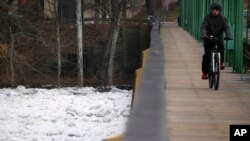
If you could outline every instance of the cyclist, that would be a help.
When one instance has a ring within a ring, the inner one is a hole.
[[[223,31],[225,34],[225,40],[230,40],[231,38],[231,34],[229,25],[227,19],[221,14],[222,6],[218,3],[216,2],[210,5],[210,7],[211,13],[206,16],[203,21],[201,27],[200,31],[201,33],[201,37],[203,40],[204,46],[204,50],[205,52],[203,56],[202,66],[202,70],[203,74],[202,73],[201,79],[208,79],[208,73],[210,69],[210,55],[213,45],[214,47],[214,42],[210,42],[212,41],[208,39],[210,38],[208,37],[212,36],[220,39],[219,40],[217,43],[218,47],[219,52],[220,50],[221,58],[221,65],[220,67],[222,71],[225,67],[224,66],[224,54],[223,35]]]

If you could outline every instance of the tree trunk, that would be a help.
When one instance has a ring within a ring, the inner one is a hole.
[[[58,64],[58,69],[57,76],[58,82],[58,86],[61,87],[61,44],[60,39],[61,41],[60,34],[60,30],[59,19],[57,15],[57,50]]]
[[[113,34],[112,38],[113,37],[110,51],[110,55],[108,69],[108,85],[113,85],[113,74],[114,64],[113,66],[114,62],[115,54],[117,41],[119,36],[120,29],[120,25],[121,13],[120,13],[117,23],[115,23],[114,32],[113,30]]]
[[[154,13],[154,8],[153,10],[154,6],[154,1],[152,0],[146,0],[145,4],[146,6],[147,11],[147,15],[153,15]]]
[[[12,31],[12,29],[9,25],[10,39],[10,69],[11,73],[10,71],[11,77],[11,87],[15,86],[14,85],[14,72],[13,59],[14,55],[13,57],[14,53],[14,45]]]
[[[78,74],[78,78],[79,86],[83,87],[83,40],[82,36],[83,38],[82,29],[82,17],[81,4],[81,0],[76,0],[76,12],[77,20],[76,18],[77,28],[77,54],[78,62],[77,60]]]
[[[120,2],[116,0],[110,0],[111,6],[112,15],[111,27],[110,27],[108,36],[109,38],[106,44],[105,49],[104,57],[103,62],[104,60],[102,67],[100,77],[101,85],[103,86],[110,85],[108,86],[113,85],[113,66],[115,55],[116,46],[120,30],[121,11],[123,4],[126,1],[124,0]]]
[[[126,36],[126,29],[124,26],[122,29],[122,40],[123,44],[122,42],[123,46],[122,45],[123,49],[123,69],[126,69],[127,67],[127,52],[126,41],[127,43]]]

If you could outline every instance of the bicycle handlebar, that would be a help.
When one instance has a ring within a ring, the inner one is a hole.
[[[211,40],[215,40],[215,41],[223,39],[220,37],[216,37],[210,36],[209,39]]]
[[[210,36],[209,38],[210,40],[214,40],[217,41],[222,39],[222,37],[216,37]],[[229,41],[227,40],[232,40],[234,39],[230,38],[225,37],[224,40]]]

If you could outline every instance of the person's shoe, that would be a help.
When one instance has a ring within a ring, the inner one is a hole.
[[[222,70],[226,69],[225,68],[224,64],[221,64],[220,69]]]
[[[207,74],[203,73],[201,77],[201,79],[205,80],[209,78],[208,77]]]

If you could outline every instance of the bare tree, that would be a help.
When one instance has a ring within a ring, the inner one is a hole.
[[[0,34],[2,37],[3,42],[4,42],[8,41],[6,39],[7,35],[6,34],[7,32],[9,35],[9,41],[8,39],[10,46],[9,54],[10,64],[10,73],[11,77],[10,79],[11,87],[15,86],[14,85],[14,67],[13,63],[14,63],[13,59],[14,55],[14,46],[13,35],[13,31],[11,22],[12,18],[11,16],[12,12],[10,6],[9,8],[10,1],[4,0],[2,1],[0,1]]]
[[[121,19],[122,15],[122,9],[124,5],[125,5],[127,0],[123,0],[119,1],[115,0],[110,0],[111,8],[111,13],[112,17],[111,18],[111,26],[109,30],[107,44],[106,42],[104,57],[104,62],[102,66],[100,77],[101,83],[102,86],[111,85],[113,85],[113,66],[115,55],[116,45],[120,30]]]
[[[14,55],[13,57],[14,49],[14,44],[12,30],[11,26],[9,26],[10,38],[10,44],[11,44],[10,48],[11,46],[10,51],[10,68],[11,74],[10,72],[11,76],[11,87],[15,86],[14,85],[14,72],[13,59]]]
[[[45,1],[48,6],[47,12],[49,12],[51,16],[55,21],[56,27],[56,36],[57,46],[56,44],[57,52],[57,79],[58,87],[62,86],[61,85],[61,69],[62,71],[61,63],[62,59],[61,54],[61,43],[60,26],[60,22],[58,8],[58,0],[53,1],[49,0],[47,0]]]
[[[56,25],[57,46],[57,77],[58,85],[60,88],[61,84],[61,68],[62,70],[61,63],[62,59],[61,54],[61,43],[60,28],[60,23],[58,9],[58,0],[53,2],[52,1],[53,7],[53,12],[51,8],[50,9],[54,16],[52,17],[55,17]]]
[[[56,16],[56,20],[57,34],[56,33],[57,37],[57,50],[58,66],[57,71],[58,69],[57,73],[58,85],[60,88],[61,84],[61,67],[62,69],[61,64],[61,41],[60,30],[60,26],[58,12],[55,13],[57,13]]]
[[[76,0],[76,16],[77,20],[76,18],[77,28],[77,50],[78,62],[77,60],[78,74],[79,84],[82,88],[83,84],[83,40],[82,36],[83,38],[82,27],[82,1],[80,0]]]

